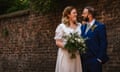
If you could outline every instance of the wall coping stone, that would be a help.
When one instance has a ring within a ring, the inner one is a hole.
[[[0,19],[8,18],[20,16],[29,14],[30,13],[30,9],[25,9],[27,10],[22,10],[10,13],[6,14],[0,15]]]

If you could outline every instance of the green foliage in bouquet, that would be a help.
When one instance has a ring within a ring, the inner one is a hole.
[[[87,40],[83,38],[79,35],[78,35],[77,31],[76,33],[71,33],[68,35],[63,36],[63,38],[67,40],[66,44],[65,44],[64,48],[66,48],[71,55],[71,58],[76,58],[75,52],[76,53],[78,50],[81,54],[86,52],[86,47],[85,40]]]

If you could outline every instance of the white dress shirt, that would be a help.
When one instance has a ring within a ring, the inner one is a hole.
[[[94,18],[91,22],[87,22],[87,27],[85,32],[86,34],[95,22],[95,20]]]

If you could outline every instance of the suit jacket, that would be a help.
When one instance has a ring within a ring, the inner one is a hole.
[[[107,43],[106,30],[105,25],[97,21],[96,20],[90,29],[89,29],[87,33],[85,33],[86,27],[86,25],[82,25],[81,28],[82,32],[81,35],[83,38],[87,38],[86,42],[87,48],[86,55],[89,56],[93,56],[101,60],[103,62],[101,63],[106,63],[107,62],[109,58],[108,59],[106,48],[107,50]]]

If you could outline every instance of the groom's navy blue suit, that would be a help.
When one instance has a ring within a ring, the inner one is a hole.
[[[107,43],[106,34],[106,30],[105,25],[97,21],[96,20],[90,29],[89,29],[87,33],[85,33],[86,27],[86,25],[82,25],[81,28],[82,32],[81,35],[83,38],[87,38],[86,42],[87,48],[87,49],[86,53],[81,55],[82,62],[83,68],[83,72],[102,72],[102,64],[106,62],[109,59],[106,53]],[[99,61],[100,59],[102,62],[102,63]]]

